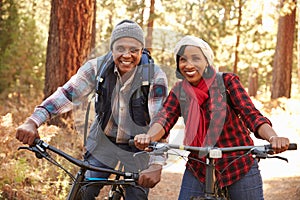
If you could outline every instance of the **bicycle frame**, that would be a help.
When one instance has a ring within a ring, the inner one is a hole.
[[[222,148],[212,147],[198,147],[181,145],[171,144],[156,142],[150,142],[149,148],[153,150],[151,153],[156,155],[165,153],[169,150],[174,149],[185,150],[191,152],[195,152],[202,155],[205,154],[207,159],[206,166],[205,187],[204,191],[205,197],[192,197],[193,200],[225,200],[229,197],[225,196],[227,195],[219,197],[216,193],[215,186],[216,179],[215,176],[215,158],[222,158],[222,154],[226,152],[243,151],[247,152],[251,152],[253,156],[261,159],[272,158],[283,159],[281,160],[289,161],[285,158],[280,156],[268,156],[274,153],[270,144],[266,145],[256,146],[248,146],[226,147]],[[297,150],[297,144],[292,142],[289,146],[288,150]],[[130,145],[134,145],[134,141],[129,141]]]
[[[72,178],[73,182],[72,186],[68,195],[67,200],[75,200],[78,198],[81,187],[86,184],[95,184],[112,185],[114,190],[117,189],[117,186],[126,185],[135,185],[137,180],[138,180],[139,174],[130,172],[125,172],[118,170],[98,167],[91,165],[85,161],[79,160],[60,150],[54,147],[39,139],[35,139],[35,145],[30,147],[25,146],[17,148],[18,150],[23,149],[29,150],[35,153],[38,159],[44,158],[53,164],[59,167],[63,170]],[[46,150],[49,150],[62,157],[80,168],[78,172],[75,177],[65,169],[60,164],[53,160]],[[85,180],[85,172],[88,170],[104,172],[116,175],[117,179],[101,179]],[[109,197],[110,200],[114,197]],[[124,179],[120,179],[121,176]]]

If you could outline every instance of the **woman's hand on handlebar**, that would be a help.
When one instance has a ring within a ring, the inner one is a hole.
[[[135,136],[134,141],[136,147],[141,150],[151,151],[152,150],[146,148],[149,146],[150,142],[158,141],[164,136],[165,132],[165,130],[162,125],[158,123],[154,123],[150,128],[147,133],[148,134],[143,134],[137,135]]]
[[[38,133],[37,128],[38,128],[34,121],[30,120],[32,119],[27,119],[24,123],[17,128],[16,133],[16,138],[21,142],[24,144],[33,145],[36,138],[40,138],[39,134]]]
[[[288,138],[284,137],[276,136],[271,136],[269,140],[270,144],[271,144],[272,148],[275,152],[275,153],[279,153],[283,152],[287,150],[290,143]]]
[[[280,153],[287,150],[289,146],[289,142],[290,143],[288,138],[284,137],[277,136],[276,132],[275,131],[268,123],[264,123],[259,127],[258,132],[259,135],[270,143],[275,154],[276,153]]]
[[[151,137],[149,135],[145,134],[138,134],[140,135],[136,135],[134,138],[134,143],[137,148],[141,150],[147,150],[147,148],[149,145],[151,141]]]

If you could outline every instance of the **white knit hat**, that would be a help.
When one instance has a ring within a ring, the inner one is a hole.
[[[206,42],[199,38],[194,36],[189,35],[184,37],[176,44],[174,51],[175,52],[175,59],[179,51],[182,46],[189,45],[199,47],[202,51],[207,60],[209,65],[212,66],[213,66],[213,61],[214,57],[213,52],[210,46]]]

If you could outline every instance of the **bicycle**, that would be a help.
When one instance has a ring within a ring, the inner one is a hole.
[[[95,184],[110,185],[111,188],[108,194],[108,200],[117,200],[125,198],[124,190],[124,186],[129,186],[127,185],[136,186],[137,181],[139,177],[138,173],[120,171],[120,167],[118,170],[98,167],[91,165],[85,161],[77,159],[66,153],[48,144],[42,140],[36,139],[33,146],[22,146],[17,149],[20,150],[25,149],[34,152],[37,158],[40,159],[44,158],[53,164],[60,168],[65,172],[71,177],[73,183],[70,190],[68,195],[67,200],[76,200],[80,199],[81,194],[83,186]],[[55,160],[51,156],[47,151],[48,150],[64,158],[80,168],[76,176],[73,175]],[[109,173],[115,175],[115,178],[93,178],[85,179],[85,171],[90,170]]]
[[[229,200],[228,193],[223,191],[220,192],[218,187],[216,184],[215,171],[216,173],[215,166],[215,159],[222,158],[222,154],[228,152],[242,151],[246,152],[239,157],[251,153],[254,157],[258,159],[275,158],[283,160],[288,162],[288,159],[277,155],[271,155],[275,153],[274,152],[270,144],[266,145],[254,146],[240,146],[219,148],[217,147],[200,147],[181,145],[164,143],[160,142],[151,142],[148,147],[152,152],[145,152],[145,153],[157,155],[161,155],[165,154],[174,155],[182,157],[187,157],[182,155],[174,149],[187,151],[197,153],[200,155],[207,155],[206,157],[208,161],[204,164],[206,165],[205,180],[204,197],[191,197],[191,200]],[[290,143],[288,150],[297,150],[297,143]],[[134,140],[130,140],[129,143],[130,145],[134,145]],[[175,153],[171,153],[173,149]],[[197,160],[201,163],[203,161]]]

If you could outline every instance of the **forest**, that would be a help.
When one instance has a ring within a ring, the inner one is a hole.
[[[70,179],[65,173],[44,160],[39,160],[29,153],[16,150],[22,144],[15,139],[15,130],[33,111],[35,107],[62,85],[88,60],[102,55],[109,50],[109,41],[111,32],[116,24],[125,18],[136,21],[145,31],[146,48],[150,50],[156,64],[160,65],[167,75],[170,88],[178,81],[175,75],[175,62],[173,51],[176,43],[183,35],[194,35],[208,42],[214,51],[214,65],[219,71],[236,73],[255,103],[264,114],[277,122],[287,121],[288,130],[292,130],[297,142],[300,136],[300,128],[296,126],[300,119],[300,61],[299,46],[299,9],[296,0],[137,0],[131,1],[117,0],[0,0],[0,135],[2,139],[0,146],[1,173],[0,178],[0,199],[46,199],[65,199],[70,186]],[[40,135],[46,141],[78,158],[82,157],[83,150],[82,120],[81,113],[71,113],[54,119],[38,128]],[[61,158],[56,159],[74,173],[78,170]],[[295,186],[291,195],[300,195],[300,188]],[[299,183],[300,173],[295,180]],[[160,199],[153,196],[149,199]],[[282,115],[282,120],[277,120]]]

